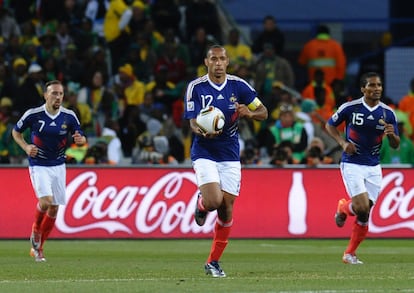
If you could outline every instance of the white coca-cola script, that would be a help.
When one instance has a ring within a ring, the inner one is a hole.
[[[398,223],[380,226],[376,224],[372,216],[370,219],[369,231],[373,233],[381,233],[398,229],[405,228],[412,230],[414,230],[414,188],[407,190],[402,186],[404,182],[404,174],[396,171],[388,174],[384,176],[381,191],[382,196],[380,202],[378,202],[374,208],[379,215],[379,219],[386,220],[392,217],[396,217],[400,219]],[[387,190],[387,193],[383,194],[383,190]]]
[[[168,234],[177,229],[183,234],[192,233],[209,233],[213,230],[216,217],[216,213],[209,213],[205,225],[201,227],[196,224],[193,217],[194,208],[198,192],[194,172],[171,172],[160,178],[150,186],[139,186],[131,185],[118,188],[113,185],[106,186],[103,190],[98,190],[97,186],[98,176],[94,171],[88,171],[77,175],[67,186],[67,205],[60,207],[55,226],[63,233],[70,234],[96,229],[103,229],[109,233],[122,232],[130,235],[135,234],[134,230],[141,234],[148,234],[158,229],[163,234]],[[187,196],[187,202],[181,200],[171,201],[181,191],[181,186],[186,182],[195,185],[195,193]]]

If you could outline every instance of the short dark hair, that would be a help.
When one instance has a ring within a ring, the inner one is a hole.
[[[360,87],[365,87],[368,82],[367,79],[373,77],[379,77],[381,79],[380,73],[379,75],[377,72],[367,72],[363,74],[360,79]]]
[[[55,85],[56,84],[61,85],[63,86],[62,82],[58,80],[52,80],[47,82],[46,81],[44,88],[44,92],[46,92],[48,87],[51,85]]]

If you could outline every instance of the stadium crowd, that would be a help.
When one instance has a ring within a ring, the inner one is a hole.
[[[330,36],[329,27],[320,24],[314,38],[305,43],[295,65],[285,57],[285,35],[278,27],[275,18],[271,15],[263,17],[263,28],[250,45],[242,42],[238,28],[223,28],[220,24],[220,15],[213,1],[203,0],[38,0],[2,1],[0,8],[0,164],[23,164],[26,156],[12,140],[11,131],[18,118],[28,109],[44,102],[42,94],[44,83],[49,80],[60,80],[65,86],[65,105],[76,112],[88,138],[88,144],[81,147],[72,144],[67,151],[67,162],[75,164],[184,164],[188,162],[192,138],[190,128],[183,119],[183,100],[185,87],[189,81],[206,73],[204,58],[206,50],[212,43],[224,44],[230,60],[229,73],[241,76],[254,86],[269,112],[269,120],[262,122],[239,121],[242,164],[247,165],[268,165],[281,168],[287,164],[304,164],[308,166],[337,163],[342,149],[325,132],[325,122],[342,103],[354,98],[347,91],[345,80],[346,51]],[[383,100],[397,111],[402,140],[399,150],[393,150],[385,143],[381,152],[382,163],[414,164],[414,78],[406,95],[398,105],[390,99]],[[307,84],[302,88],[297,88],[294,68],[297,64],[308,71]],[[319,61],[313,51],[322,46],[331,55]]]

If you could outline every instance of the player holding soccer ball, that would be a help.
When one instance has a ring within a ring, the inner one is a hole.
[[[230,62],[226,52],[222,46],[214,45],[207,52],[204,62],[207,68],[207,74],[192,81],[188,85],[185,100],[185,118],[188,119],[192,130],[195,135],[191,149],[191,157],[200,193],[196,204],[195,215],[195,220],[201,227],[205,222],[207,213],[216,210],[218,216],[215,224],[213,240],[210,253],[205,264],[205,272],[215,277],[225,277],[226,275],[219,265],[219,261],[228,242],[233,219],[233,204],[240,191],[241,175],[241,166],[239,153],[238,130],[238,121],[241,116],[257,120],[263,120],[267,118],[268,114],[266,107],[260,101],[255,90],[244,80],[236,76],[225,73]],[[196,118],[200,110],[212,106],[219,108],[225,116],[225,124],[222,130],[210,133],[206,133],[197,126]]]
[[[361,77],[360,84],[363,97],[343,104],[329,120],[326,125],[327,131],[338,143],[342,147],[343,151],[340,167],[343,180],[346,190],[351,198],[350,200],[343,199],[339,200],[335,220],[338,227],[343,227],[347,216],[356,216],[348,246],[345,251],[342,259],[345,264],[363,264],[356,256],[356,251],[360,244],[365,239],[368,232],[369,215],[372,207],[378,198],[381,188],[382,173],[379,161],[379,157],[382,139],[386,135],[392,148],[398,148],[400,142],[395,114],[391,108],[380,101],[383,89],[380,76],[374,72],[368,72]],[[346,136],[344,139],[337,128],[344,120],[346,124]]]

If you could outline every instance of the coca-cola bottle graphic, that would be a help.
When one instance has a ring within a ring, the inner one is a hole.
[[[289,220],[288,229],[289,233],[293,234],[298,235],[306,233],[307,227],[306,219],[307,207],[307,198],[306,191],[303,184],[303,177],[302,172],[293,172],[292,177],[292,184],[289,192],[288,203],[288,212]]]

